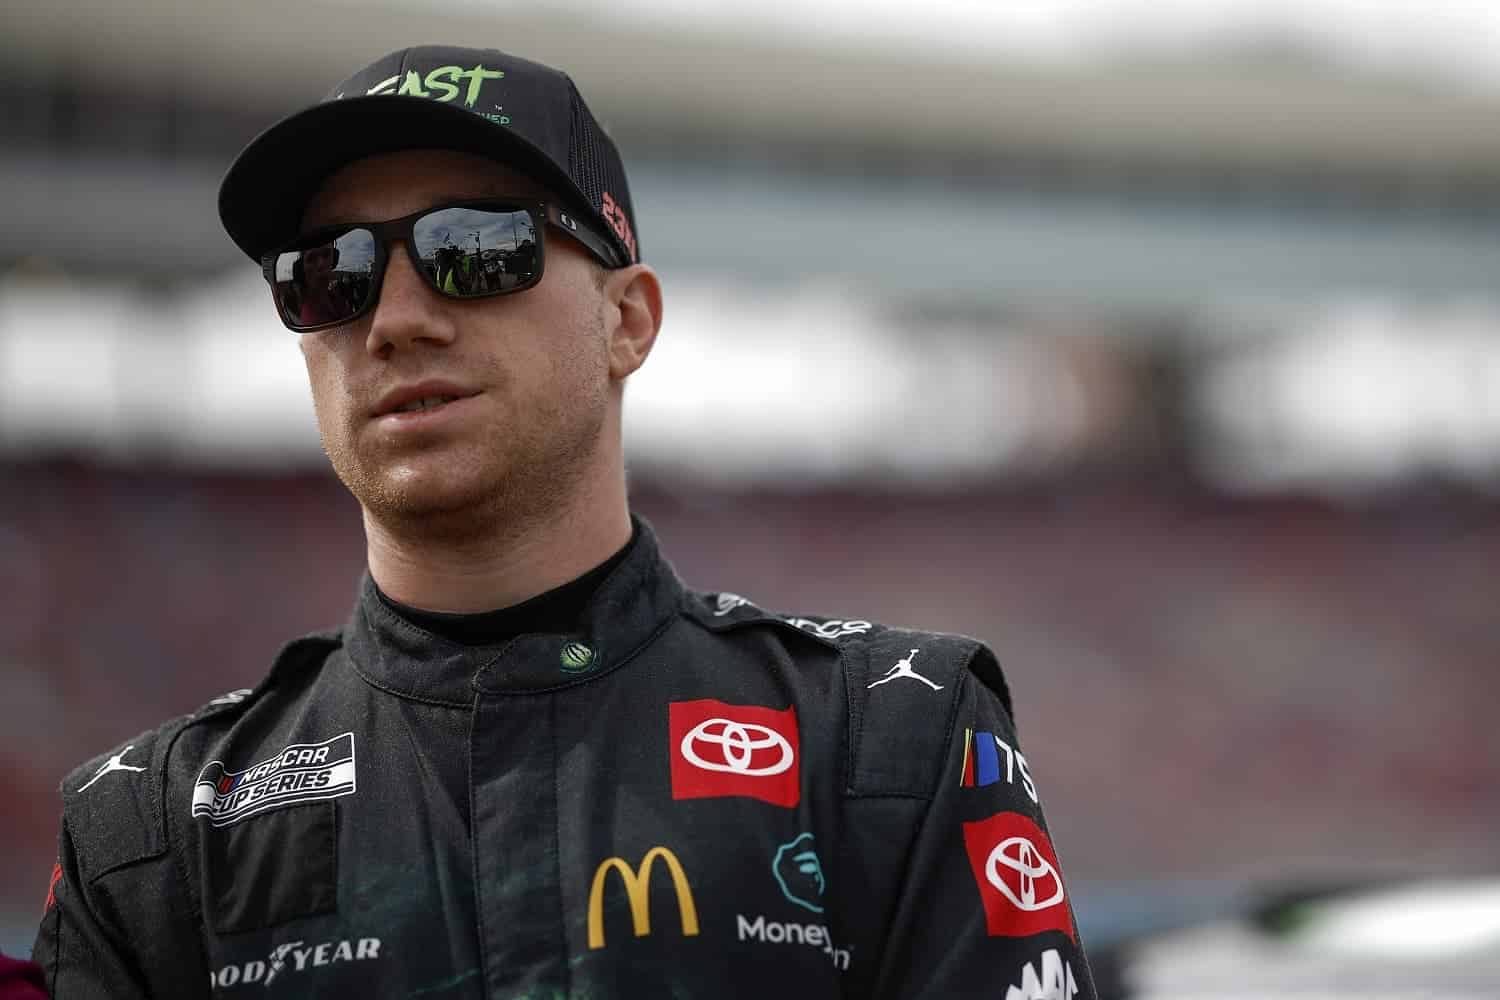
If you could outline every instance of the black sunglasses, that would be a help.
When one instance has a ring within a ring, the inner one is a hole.
[[[314,230],[260,257],[282,323],[295,332],[315,331],[350,322],[368,312],[377,301],[392,242],[402,240],[414,267],[435,291],[450,298],[468,300],[523,291],[536,285],[543,275],[545,224],[551,224],[581,244],[610,269],[623,265],[609,241],[570,214],[551,204],[480,200],[435,206],[392,221],[339,224]]]

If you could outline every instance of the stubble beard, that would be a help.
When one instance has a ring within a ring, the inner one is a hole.
[[[375,522],[389,536],[420,544],[459,547],[519,537],[571,508],[572,502],[589,484],[591,472],[596,468],[609,402],[608,384],[584,379],[585,388],[530,409],[527,427],[497,427],[485,438],[466,447],[453,447],[440,482],[409,481],[391,475],[378,456],[364,454],[348,440],[333,442],[324,434],[323,447],[337,476],[362,506],[366,522]],[[563,366],[576,365],[585,359],[574,357],[558,360]]]

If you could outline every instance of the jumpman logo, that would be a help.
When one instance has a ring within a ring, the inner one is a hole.
[[[918,649],[910,649],[908,656],[899,661],[880,679],[867,686],[868,689],[902,677],[908,677],[920,681],[936,691],[941,690],[942,686],[936,684],[914,671],[912,664],[912,660],[919,651]]]
[[[108,759],[101,767],[94,777],[78,789],[79,793],[85,790],[107,773],[114,771],[128,771],[141,772],[145,770],[145,766],[135,766],[122,763],[122,758],[132,750],[134,745],[128,745],[124,750]]]

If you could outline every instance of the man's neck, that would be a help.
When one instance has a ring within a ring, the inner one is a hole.
[[[444,544],[404,537],[366,515],[367,556],[370,572],[383,593],[402,604],[425,610],[459,613],[483,612],[513,606],[575,579],[609,559],[630,541],[632,529],[624,498],[604,511],[577,510],[536,523],[502,525],[489,535],[458,543]]]

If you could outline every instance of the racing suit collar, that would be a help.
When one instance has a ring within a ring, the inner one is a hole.
[[[638,535],[631,552],[602,582],[590,600],[574,632],[523,634],[499,645],[463,646],[413,625],[382,602],[371,577],[366,571],[351,620],[344,633],[345,647],[354,669],[369,683],[391,694],[424,702],[469,706],[477,695],[536,692],[580,684],[620,667],[681,609],[684,591],[671,566],[662,558],[653,531],[644,520],[632,515]]]

